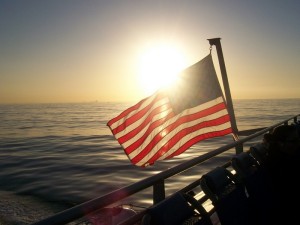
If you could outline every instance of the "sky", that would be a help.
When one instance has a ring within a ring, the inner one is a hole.
[[[167,73],[176,73],[200,60],[210,53],[208,39],[220,37],[229,82],[233,99],[257,99],[300,98],[300,44],[300,0],[254,0],[248,1],[226,0],[76,0],[0,0],[0,103],[45,103],[68,102],[109,102],[138,101],[152,94]],[[215,46],[212,50],[215,67],[221,83],[220,71]]]

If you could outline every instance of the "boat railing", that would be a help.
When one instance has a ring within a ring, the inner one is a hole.
[[[52,225],[67,224],[85,217],[87,215],[113,205],[124,199],[150,187],[153,187],[153,204],[156,204],[165,198],[165,181],[170,178],[194,167],[212,158],[238,146],[243,146],[243,144],[249,141],[261,136],[266,133],[271,131],[276,127],[283,124],[288,124],[292,121],[295,123],[300,114],[298,114],[275,124],[269,127],[252,129],[250,130],[240,131],[239,134],[242,138],[226,145],[211,151],[175,166],[149,177],[132,184],[116,190],[68,209],[49,217],[35,223],[33,225]],[[122,225],[137,224],[142,218],[145,213],[145,210],[141,210],[140,212],[129,218],[127,218],[122,222],[118,224]],[[200,185],[200,178],[189,184],[179,191],[189,192]],[[204,195],[197,200],[201,203],[204,203],[208,198]],[[230,162],[229,162],[219,166],[229,167]],[[208,212],[212,215],[213,209]]]

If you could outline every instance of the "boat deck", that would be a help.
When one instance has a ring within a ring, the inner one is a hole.
[[[105,195],[73,207],[69,209],[40,221],[33,224],[36,225],[43,225],[74,224],[80,224],[80,220],[84,224],[100,224],[95,221],[91,220],[99,211],[113,208],[119,205],[125,199],[150,187],[153,187],[153,203],[150,208],[158,204],[172,195],[173,194],[166,195],[165,183],[168,179],[191,169],[192,168],[197,168],[197,170],[201,171],[201,164],[225,152],[236,149],[236,155],[238,155],[240,150],[244,143],[260,138],[266,133],[283,124],[287,124],[290,122],[297,121],[299,114],[271,126],[267,128],[255,129],[248,131],[240,132],[241,138],[238,140],[214,150],[210,151],[205,154],[192,159],[181,164],[130,185],[120,189],[111,192]],[[201,185],[201,174],[199,177],[195,176],[195,181],[189,184],[176,192],[188,193],[192,191],[197,194],[195,196],[199,203],[203,205],[211,219],[211,221],[214,225],[219,223],[218,217],[215,212],[215,208],[206,193],[203,192]],[[149,209],[142,210],[138,210],[138,212],[125,218],[117,223],[111,221],[110,225],[120,224],[119,225],[141,224],[141,222],[146,213],[148,213]],[[236,173],[230,161],[223,165],[215,165]],[[251,152],[241,151],[249,153]]]

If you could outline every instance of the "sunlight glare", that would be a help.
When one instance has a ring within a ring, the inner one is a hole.
[[[139,82],[143,89],[146,94],[152,94],[160,88],[162,88],[172,84],[176,79],[179,72],[183,69],[186,64],[186,60],[183,54],[176,48],[172,46],[168,45],[161,45],[154,47],[150,48],[146,51],[143,54],[140,58],[139,67]]]

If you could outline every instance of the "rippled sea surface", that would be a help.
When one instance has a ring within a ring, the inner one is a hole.
[[[170,160],[157,162],[153,167],[141,168],[132,165],[106,125],[108,121],[133,104],[127,103],[96,103],[40,104],[0,105],[0,190],[8,190],[16,193],[25,194],[38,197],[45,201],[54,201],[71,204],[77,204],[110,192],[121,187],[129,185],[135,182],[211,150],[215,149],[231,141],[231,137],[216,138],[201,142],[194,146],[183,154]],[[284,100],[233,100],[237,123],[239,130],[269,126],[300,113],[300,99]],[[209,168],[209,164],[207,168],[199,167],[195,174],[179,176],[172,184],[166,184],[167,189],[171,190],[186,185],[193,176],[198,176]],[[149,190],[149,193],[145,193],[137,199],[130,201],[140,201],[139,204],[145,203],[153,190]],[[218,160],[227,160],[229,156],[223,155]]]

